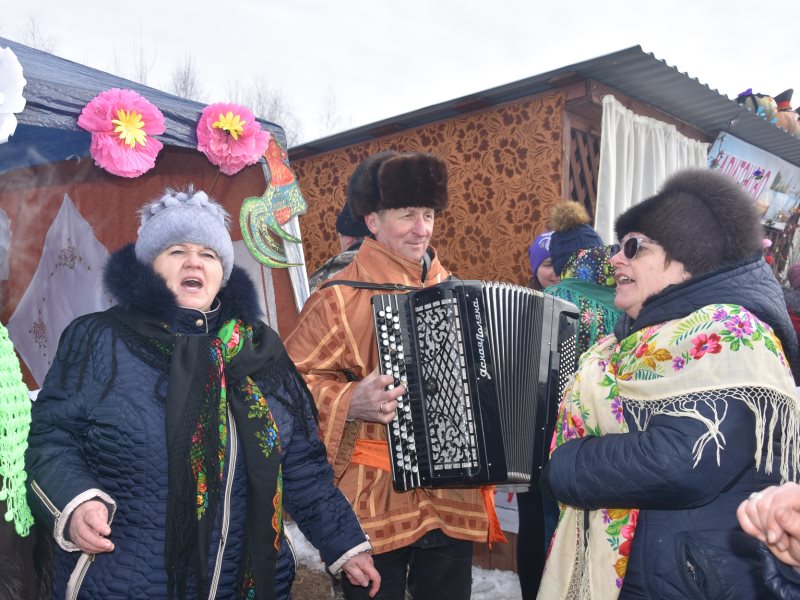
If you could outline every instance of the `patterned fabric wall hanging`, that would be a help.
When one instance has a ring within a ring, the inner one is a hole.
[[[463,279],[500,280],[523,284],[531,278],[527,250],[535,235],[545,230],[548,211],[551,205],[561,200],[562,180],[562,117],[565,101],[562,91],[530,98],[319,155],[293,160],[292,165],[308,204],[308,211],[300,220],[307,269],[310,273],[331,256],[339,252],[334,219],[344,201],[347,181],[354,168],[365,156],[384,149],[431,152],[444,158],[448,164],[450,201],[447,209],[437,217],[432,243],[446,267]]]

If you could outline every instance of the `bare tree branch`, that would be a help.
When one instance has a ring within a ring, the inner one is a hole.
[[[116,45],[113,51],[111,73],[120,76],[124,77],[124,70],[121,59],[117,50]]]
[[[49,53],[53,53],[56,47],[55,39],[40,28],[38,22],[34,16],[30,15],[22,36],[22,43],[36,49]]]
[[[202,91],[197,75],[192,58],[187,55],[173,70],[169,90],[172,93],[183,98],[192,100],[201,101]]]
[[[145,45],[140,35],[139,40],[136,45],[134,56],[133,74],[131,79],[144,85],[148,84],[149,73],[155,64],[155,53],[149,62],[145,52]]]
[[[227,88],[227,96],[230,102],[243,105],[250,109],[255,116],[277,124],[283,127],[286,133],[287,143],[289,147],[297,144],[302,137],[302,127],[301,123],[291,110],[281,91],[270,87],[265,78],[261,77],[252,81],[247,88],[243,88],[239,81],[229,82]]]
[[[319,120],[319,137],[323,137],[329,135],[339,132],[349,127],[353,123],[351,118],[344,119],[339,110],[337,97],[333,89],[329,86],[326,91],[323,101],[323,105]]]

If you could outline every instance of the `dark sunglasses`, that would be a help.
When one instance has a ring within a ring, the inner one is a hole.
[[[612,249],[614,255],[615,254],[622,250],[625,257],[630,260],[636,256],[642,246],[647,244],[658,245],[658,242],[641,237],[632,237],[625,241],[623,245],[615,244]]]

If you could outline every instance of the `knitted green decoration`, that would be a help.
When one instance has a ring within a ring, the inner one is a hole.
[[[6,521],[14,521],[16,532],[21,536],[27,536],[33,523],[33,518],[26,499],[24,459],[31,417],[31,404],[27,388],[23,383],[19,363],[5,327],[0,323],[0,474],[3,480],[0,490],[0,502],[5,501],[7,510],[3,516]]]

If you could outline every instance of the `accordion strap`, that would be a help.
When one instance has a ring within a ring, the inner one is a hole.
[[[414,291],[422,289],[421,287],[407,286],[402,284],[386,283],[377,283],[349,280],[331,280],[321,285],[319,289],[322,289],[336,285],[344,285],[355,288],[360,289],[395,291]]]

